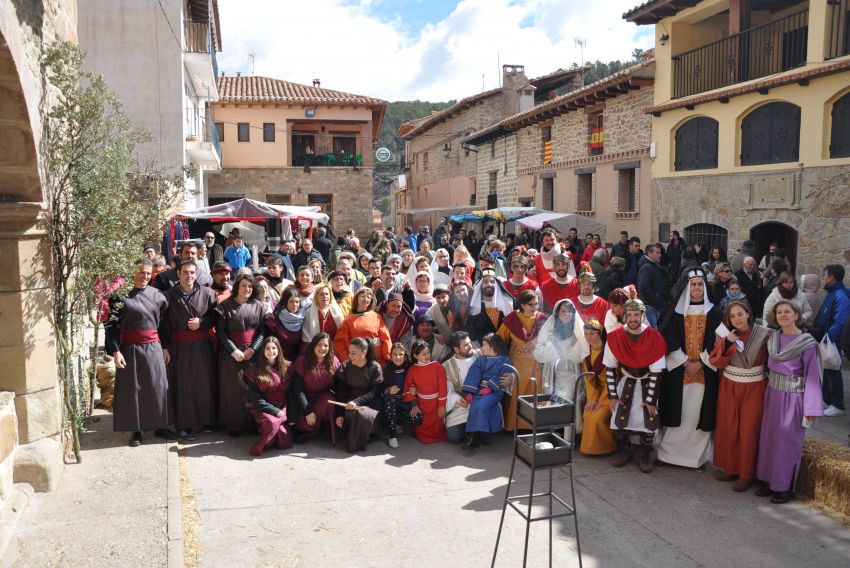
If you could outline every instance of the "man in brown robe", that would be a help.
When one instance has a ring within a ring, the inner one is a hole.
[[[178,267],[179,283],[164,294],[169,304],[167,319],[169,328],[168,349],[170,360],[167,370],[169,386],[174,403],[175,423],[179,437],[187,441],[195,440],[194,429],[214,424],[213,386],[215,378],[215,369],[213,363],[213,351],[208,332],[214,323],[213,309],[217,302],[217,295],[211,288],[199,286],[196,281],[197,267],[193,260],[183,260]]]

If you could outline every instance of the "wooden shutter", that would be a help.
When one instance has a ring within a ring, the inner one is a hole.
[[[676,171],[681,171],[713,168],[717,168],[718,144],[718,122],[708,117],[696,117],[682,124],[677,130],[675,136],[675,159],[674,166]]]
[[[831,137],[830,144],[830,158],[850,157],[850,93],[847,93],[835,102],[832,109]]]
[[[742,122],[741,166],[799,161],[800,108],[790,103],[776,102],[761,106],[746,116]]]

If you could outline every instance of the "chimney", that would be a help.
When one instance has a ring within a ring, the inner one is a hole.
[[[313,87],[318,88],[321,86],[321,82],[319,78],[314,78],[312,82],[313,86]]]
[[[236,74],[237,77],[241,77],[241,71],[238,71]]]

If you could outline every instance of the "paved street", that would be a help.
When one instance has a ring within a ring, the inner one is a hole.
[[[364,454],[350,455],[320,439],[285,452],[273,450],[258,460],[249,457],[250,438],[233,439],[213,434],[187,447],[184,464],[188,475],[182,493],[193,492],[199,518],[183,515],[184,531],[197,530],[202,548],[200,566],[443,566],[489,566],[510,462],[510,436],[504,435],[469,456],[448,443],[424,446],[404,435],[399,449],[391,452],[382,441],[372,442]],[[576,483],[585,566],[844,566],[850,554],[850,529],[801,502],[776,507],[750,493],[739,495],[707,474],[666,467],[644,476],[632,464],[619,471],[610,467],[607,459],[577,458]],[[111,433],[111,416],[104,414],[85,438],[84,463],[69,467],[56,494],[35,494],[18,529],[18,542],[4,564],[18,566],[166,566],[168,556],[167,455],[178,447],[148,439],[138,450],[126,447],[126,435]],[[519,566],[524,525],[518,514],[508,510],[498,566]],[[555,524],[555,558],[558,566],[576,566],[572,521],[563,519]],[[528,566],[546,566],[547,526],[542,522],[533,526]],[[558,471],[554,487],[567,497],[566,474]],[[844,418],[824,420],[836,432],[847,425]],[[528,470],[518,465],[519,479],[528,483]]]

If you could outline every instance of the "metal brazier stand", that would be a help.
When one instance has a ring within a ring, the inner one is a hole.
[[[578,405],[574,402],[546,404],[550,401],[550,395],[539,395],[537,379],[531,378],[534,395],[518,396],[516,411],[517,419],[514,434],[514,451],[491,567],[495,565],[506,510],[509,505],[525,519],[526,525],[522,567],[526,566],[531,522],[549,520],[549,566],[552,567],[553,541],[553,519],[572,516],[574,520],[579,566],[582,566],[578,521],[575,506],[575,494],[572,461],[575,438],[575,415]],[[518,460],[530,468],[530,477],[528,494],[510,496],[514,471]],[[559,468],[568,468],[571,497],[570,504],[553,492],[553,471]],[[534,498],[547,497],[549,505],[548,514],[532,518],[532,507]],[[548,469],[548,491],[534,493],[535,473]],[[519,423],[520,419],[532,426],[530,434],[519,435]],[[572,400],[577,401],[580,381],[593,373],[583,373],[578,376]],[[569,441],[556,434],[555,429],[569,428]],[[556,502],[565,508],[564,512],[556,513],[553,508]],[[553,448],[539,448],[538,443],[549,442]]]

